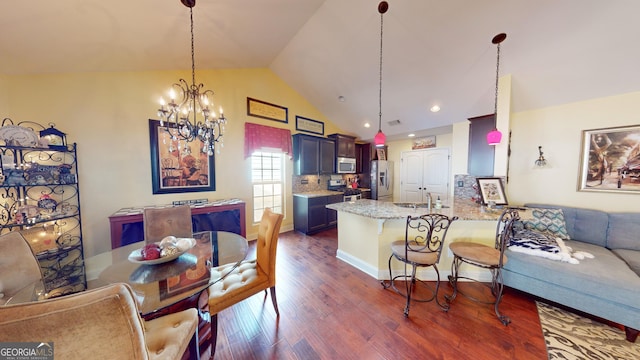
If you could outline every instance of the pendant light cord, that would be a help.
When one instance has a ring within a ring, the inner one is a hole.
[[[383,55],[383,12],[379,15],[381,16],[380,37],[380,43],[379,66],[379,131],[381,131],[382,106],[382,77]]]
[[[500,54],[500,43],[497,43],[497,55],[496,76],[495,85],[494,106],[494,113],[497,117],[497,106],[498,90],[499,74]]]

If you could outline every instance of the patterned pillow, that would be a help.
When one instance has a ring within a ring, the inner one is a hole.
[[[532,230],[523,229],[514,233],[509,240],[508,249],[512,251],[524,253],[531,255],[543,257],[554,260],[561,260],[562,256],[560,248],[557,243],[555,237]]]
[[[562,209],[530,208],[523,212],[530,214],[521,215],[522,220],[525,229],[537,231],[541,233],[550,235],[554,237],[558,237],[564,240],[569,240],[570,238],[566,229],[566,225],[564,215]]]

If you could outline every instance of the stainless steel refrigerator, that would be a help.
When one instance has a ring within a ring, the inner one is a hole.
[[[371,199],[382,201],[393,201],[393,161],[377,160],[371,161],[371,171],[370,175],[371,179]]]

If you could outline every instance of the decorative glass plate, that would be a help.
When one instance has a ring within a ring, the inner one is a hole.
[[[4,140],[7,146],[14,146],[33,147],[38,144],[38,137],[36,133],[31,129],[15,125],[5,125],[0,128],[0,139]]]
[[[171,255],[151,260],[144,260],[141,253],[142,248],[133,251],[128,255],[128,260],[134,263],[136,263],[148,265],[152,265],[165,263],[176,259],[191,249],[196,243],[195,239],[191,239],[191,246],[187,249],[183,251],[179,251]]]

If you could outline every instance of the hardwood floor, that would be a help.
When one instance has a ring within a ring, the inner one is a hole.
[[[277,298],[281,316],[277,319],[270,300],[260,293],[219,313],[216,359],[478,359],[548,359],[534,300],[525,294],[507,288],[501,307],[503,313],[511,317],[512,323],[506,327],[496,318],[492,306],[473,302],[459,295],[448,312],[443,312],[435,302],[411,304],[409,319],[403,316],[404,298],[390,290],[384,290],[379,281],[335,258],[337,246],[337,230],[329,230],[310,237],[296,232],[282,233],[279,238],[277,261]],[[452,289],[445,280],[440,295],[450,294]],[[466,284],[467,291],[483,287],[479,284]]]

